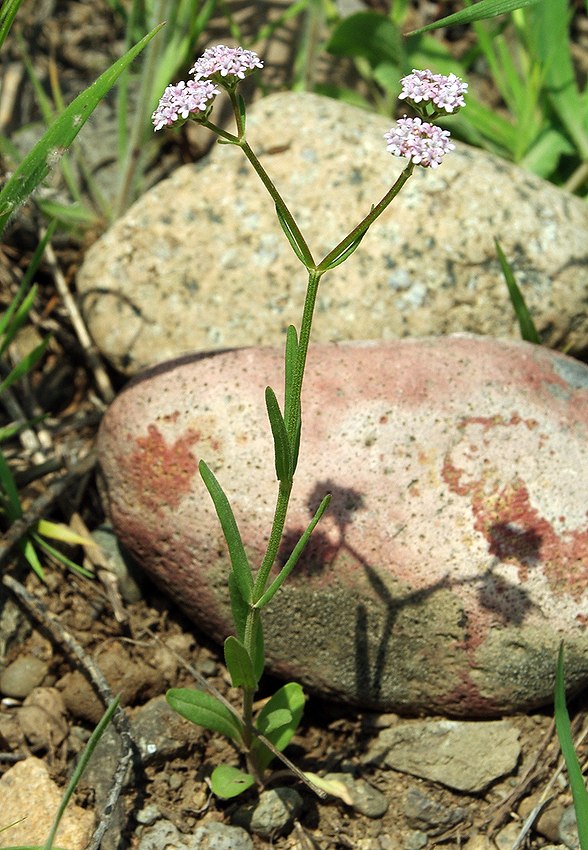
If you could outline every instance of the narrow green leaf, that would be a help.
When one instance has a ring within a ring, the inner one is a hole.
[[[251,659],[245,646],[234,636],[230,636],[225,640],[224,647],[224,652],[225,662],[231,677],[233,687],[242,687],[248,690],[254,691],[257,686],[257,680],[255,676]]]
[[[266,407],[272,433],[274,445],[274,455],[276,476],[279,481],[288,480],[292,476],[291,465],[291,458],[290,447],[285,424],[279,406],[276,396],[272,388],[268,386],[265,392]]]
[[[408,32],[405,36],[412,36],[435,29],[465,24],[506,14],[519,8],[533,5],[541,0],[478,0],[480,1],[461,11],[445,17],[424,27]],[[543,0],[544,3],[551,0]]]
[[[207,693],[193,689],[179,688],[172,688],[167,691],[166,700],[172,709],[191,722],[222,734],[238,743],[242,742],[242,726],[238,719],[226,706],[213,696]]]
[[[228,500],[217,479],[205,462],[201,460],[199,464],[199,471],[213,501],[229,551],[233,573],[235,577],[236,586],[246,602],[251,601],[251,592],[253,585],[252,573],[233,512]]]
[[[246,622],[249,611],[249,604],[243,597],[239,589],[234,573],[231,571],[228,577],[228,585],[233,621],[237,637],[242,641],[244,641]]]
[[[298,338],[296,329],[293,325],[289,325],[287,332],[285,350],[285,382],[284,405],[284,421],[288,421],[292,401],[291,396],[292,392],[293,378],[295,371],[295,367],[298,356]]]
[[[4,0],[4,2],[0,8],[0,48],[1,48],[9,32],[15,17],[23,0]]]
[[[519,325],[521,336],[524,340],[540,345],[541,341],[523,296],[515,280],[513,272],[497,240],[495,240],[495,244],[503,275],[507,285],[510,297]]]
[[[256,722],[256,728],[269,739],[272,744],[280,751],[286,747],[295,733],[301,719],[304,708],[305,698],[302,687],[297,683],[288,683],[282,687],[274,694],[261,711]],[[260,740],[256,738],[252,745],[252,750],[261,773],[275,756]],[[278,711],[287,711],[291,717],[290,723],[271,729],[270,716]]]
[[[56,814],[48,837],[43,850],[52,850],[54,841],[59,825],[67,806],[71,799],[92,755],[119,705],[120,698],[117,696],[109,705],[98,724],[92,733],[79,759],[63,796]]]
[[[305,250],[304,246],[300,245],[296,237],[282,213],[277,205],[275,207],[276,214],[281,227],[289,242],[294,252],[298,258],[304,265],[308,267],[312,266],[312,257],[309,256]]]
[[[52,237],[57,226],[57,222],[51,221],[44,235],[39,241],[32,258],[29,264],[16,293],[5,313],[0,316],[0,340],[2,343],[0,350],[0,356],[6,347],[3,337],[10,322],[17,309],[22,309],[22,303],[30,289],[37,289],[31,286],[33,278],[36,273],[42,258],[46,245]]]
[[[45,580],[45,573],[32,540],[28,538],[23,539],[25,540],[21,540],[19,546],[24,557],[40,580],[44,582]]]
[[[14,383],[26,374],[29,373],[37,362],[42,356],[50,341],[51,337],[47,337],[31,352],[20,360],[7,376],[4,380],[0,382],[0,395]]]
[[[569,715],[567,710],[565,692],[564,651],[563,642],[559,651],[556,674],[555,697],[555,723],[562,753],[566,764],[576,815],[578,833],[581,850],[588,850],[588,795],[584,778],[574,746]]]
[[[155,28],[116,62],[70,104],[23,160],[6,183],[0,193],[0,234],[4,228],[9,218],[19,205],[27,199],[46,176],[72,142],[99,102],[113,85],[121,74],[161,28],[162,24]]]
[[[270,586],[255,604],[255,608],[261,609],[270,601],[292,571],[296,565],[314,529],[327,508],[331,498],[331,494],[327,494],[323,499],[316,512],[311,522],[297,543],[288,560],[278,575],[274,580]]]
[[[75,562],[60,551],[51,545],[42,537],[35,532],[31,533],[31,541],[60,563],[69,569],[75,574],[91,579],[95,578],[95,574]]]
[[[10,523],[12,523],[22,516],[22,508],[16,484],[14,478],[3,453],[0,450],[0,494],[2,494],[2,499],[3,509]]]
[[[37,521],[36,530],[40,535],[72,545],[91,546],[95,546],[94,542],[91,538],[79,534],[63,523],[57,523],[43,519]]]
[[[230,799],[239,795],[251,787],[255,781],[253,776],[229,765],[218,765],[214,770],[210,778],[211,788],[214,794],[223,799]]]
[[[351,244],[325,266],[319,264],[318,269],[322,271],[327,271],[332,269],[343,263],[345,261],[356,251],[365,235],[366,230],[358,236]]]

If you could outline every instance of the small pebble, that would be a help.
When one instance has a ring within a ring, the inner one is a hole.
[[[415,830],[409,833],[404,843],[405,850],[421,850],[428,842],[428,837],[426,833],[418,830]]]
[[[294,789],[286,787],[281,787],[262,792],[257,803],[253,806],[242,806],[233,814],[233,821],[259,836],[268,839],[287,834],[292,828],[302,809],[303,802],[299,793]]]
[[[565,810],[560,821],[559,828],[559,839],[571,850],[577,850],[579,847],[579,841],[576,816],[575,810],[573,806],[569,806]]]
[[[494,839],[494,842],[498,850],[510,850],[518,839],[520,835],[522,827],[522,822],[510,822],[497,833]]]
[[[232,826],[216,822],[209,822],[197,829],[191,837],[184,836],[186,850],[223,850],[253,850],[252,840],[245,830],[238,826]]]
[[[352,806],[354,810],[370,818],[378,818],[383,816],[388,808],[388,800],[379,790],[375,788],[366,781],[362,779],[355,779],[348,773],[330,773],[325,776],[325,780],[332,780],[341,782],[348,788],[352,802]]]
[[[137,823],[147,826],[150,826],[161,817],[161,813],[156,805],[152,803],[139,810],[136,814]]]
[[[34,688],[40,685],[47,674],[48,670],[47,663],[32,655],[22,655],[6,667],[0,675],[0,692],[5,696],[17,698],[25,698],[32,692]]]

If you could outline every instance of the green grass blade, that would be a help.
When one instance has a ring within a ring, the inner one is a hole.
[[[105,731],[119,705],[119,697],[116,697],[108,707],[89,739],[76,766],[62,799],[46,842],[44,846],[44,850],[52,850],[53,843],[62,817],[68,804],[72,797],[83,773],[97,745]]]
[[[506,282],[510,297],[519,325],[521,336],[525,341],[541,345],[541,340],[537,331],[534,323],[523,296],[515,280],[513,272],[499,243],[495,239],[495,244],[502,271]]]
[[[0,48],[1,48],[9,32],[15,17],[23,0],[5,0],[0,9]]]
[[[4,228],[9,218],[19,205],[25,201],[45,178],[51,169],[70,145],[97,105],[123,72],[160,29],[163,24],[155,28],[116,62],[70,104],[19,165],[0,193],[0,234]]]
[[[0,395],[16,381],[24,375],[31,371],[36,362],[41,358],[50,341],[51,337],[47,337],[31,352],[20,361],[17,364],[0,384]]]
[[[405,35],[413,35],[440,28],[470,23],[506,14],[520,8],[533,5],[538,2],[548,3],[552,0],[480,0],[477,3],[459,12],[450,15],[419,29],[411,31]]]
[[[571,43],[569,28],[571,9],[568,0],[546,0],[529,14],[530,27],[538,61],[545,70],[544,83],[551,105],[580,153],[583,160],[588,159],[588,130],[583,100],[578,88],[570,47]]]
[[[0,341],[2,341],[2,337],[5,332],[12,317],[23,300],[31,286],[32,280],[38,268],[47,243],[52,238],[58,223],[52,221],[49,225],[45,234],[42,239],[38,243],[32,258],[20,284],[17,292],[6,311],[0,318]],[[3,342],[0,354],[0,356],[6,348]]]
[[[565,690],[564,657],[564,648],[562,642],[559,652],[557,666],[555,692],[555,723],[561,749],[566,765],[576,814],[578,834],[581,850],[588,850],[588,793],[582,772],[574,746],[569,716],[566,705]]]

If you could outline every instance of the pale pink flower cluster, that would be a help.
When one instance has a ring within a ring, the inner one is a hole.
[[[242,79],[257,68],[263,68],[263,64],[259,57],[254,51],[246,50],[240,47],[232,48],[221,45],[206,49],[203,55],[198,59],[190,70],[197,80],[211,77],[215,74],[220,74],[221,77],[233,76]]]
[[[187,82],[181,81],[177,84],[167,86],[152,117],[153,123],[156,131],[173,124],[179,117],[186,119],[192,114],[205,113],[220,90],[211,81],[205,80],[198,81],[191,80]]]
[[[387,150],[397,156],[402,156],[421,166],[435,168],[439,166],[444,155],[456,147],[450,140],[450,132],[435,125],[422,121],[420,117],[412,118],[406,117],[397,120],[397,125],[384,135],[387,145]]]
[[[214,99],[220,92],[215,83],[229,85],[233,85],[257,68],[262,68],[263,64],[255,52],[238,47],[234,48],[219,45],[206,50],[189,71],[195,78],[187,82],[181,81],[175,85],[170,85],[166,88],[151,118],[156,131],[173,124],[180,118],[185,119],[191,116],[205,115],[211,106]]]
[[[445,75],[435,74],[428,69],[422,70],[413,69],[412,73],[401,79],[402,90],[398,98],[410,100],[414,103],[431,102],[439,109],[447,113],[451,113],[465,105],[464,96],[467,92],[469,86],[454,74]]]

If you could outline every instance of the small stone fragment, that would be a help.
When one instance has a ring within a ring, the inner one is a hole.
[[[181,839],[179,831],[171,821],[162,819],[157,821],[151,826],[143,830],[138,846],[137,850],[185,850],[186,846]]]
[[[243,828],[212,821],[196,829],[192,837],[183,836],[186,850],[253,850],[253,843],[250,837]],[[149,848],[141,848],[141,850],[149,850]]]
[[[411,787],[407,793],[404,806],[405,816],[410,827],[424,831],[431,835],[436,835],[440,834],[450,827],[464,820],[467,816],[467,810],[462,807],[450,807],[439,802],[419,788]]]
[[[519,838],[522,828],[522,823],[518,822],[510,822],[500,829],[494,838],[494,842],[498,850],[511,850]]]
[[[483,721],[475,722],[444,720],[433,720],[412,723],[408,722],[382,731],[368,752],[366,758],[367,763],[375,763],[417,776],[435,781],[454,789],[472,793],[480,792],[497,779],[515,769],[520,753],[519,730],[507,721]]]
[[[10,768],[0,779],[0,798],[1,802],[0,815],[3,826],[14,823],[16,824],[1,835],[5,846],[30,845],[39,845],[44,846],[64,792],[50,778],[45,764],[39,759],[30,757]],[[69,850],[84,850],[89,841],[94,825],[94,813],[70,802],[61,821],[55,840],[55,847],[65,847]],[[23,819],[19,824],[15,822]]]
[[[372,818],[378,818],[383,816],[387,810],[389,804],[385,795],[365,780],[360,778],[356,780],[350,773],[330,773],[325,775],[325,780],[331,780],[338,781],[344,784],[348,790],[352,803],[353,809],[366,816]]]
[[[131,723],[133,738],[139,749],[143,765],[158,764],[178,756],[201,737],[202,728],[183,718],[168,705],[164,695],[152,699],[133,713]]]
[[[3,695],[16,698],[24,698],[30,694],[33,689],[41,684],[48,671],[48,663],[32,655],[22,655],[6,667],[0,675],[0,691]]]
[[[302,809],[303,802],[299,793],[294,789],[286,787],[280,787],[261,792],[257,803],[253,806],[242,806],[233,814],[233,821],[263,838],[269,839],[286,834],[292,829],[295,820],[299,815]]]
[[[44,750],[52,750],[61,744],[68,732],[68,725],[66,719],[66,708],[61,693],[55,688],[36,687],[26,698],[23,706],[18,712],[18,721],[33,751]]]
[[[559,839],[571,850],[576,850],[580,847],[577,825],[576,813],[573,806],[569,806],[565,810],[562,816],[559,826]]]
[[[140,574],[138,566],[132,557],[120,543],[113,530],[111,525],[105,524],[94,530],[91,534],[92,539],[100,546],[107,559],[112,570],[116,577],[120,593],[124,601],[130,604],[139,601],[142,597],[140,586]]]

